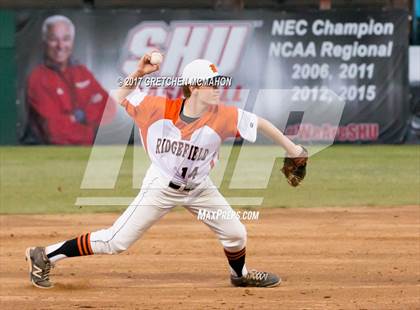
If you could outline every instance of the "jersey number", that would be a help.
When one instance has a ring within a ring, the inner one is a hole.
[[[189,179],[194,179],[196,176],[198,172],[198,167],[195,167],[192,171],[188,176]],[[187,175],[188,167],[184,167],[180,170],[182,170],[182,174],[181,174],[184,179],[185,179]]]

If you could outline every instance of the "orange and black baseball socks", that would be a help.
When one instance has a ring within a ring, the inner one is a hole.
[[[69,257],[74,257],[79,256],[90,255],[94,254],[91,247],[90,240],[90,233],[87,233],[76,238],[49,246],[47,246],[45,250],[48,257],[52,263],[54,263],[62,259]]]
[[[245,266],[246,247],[245,249],[245,246],[242,250],[235,252],[230,252],[225,249],[224,250],[226,256],[228,260],[229,264],[231,268],[232,274],[238,277],[241,277],[247,273]]]

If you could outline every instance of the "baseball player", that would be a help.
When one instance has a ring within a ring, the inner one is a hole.
[[[219,90],[207,83],[221,77],[215,65],[205,59],[197,59],[186,65],[182,72],[184,98],[172,99],[161,97],[149,96],[141,91],[133,84],[126,83],[118,90],[118,98],[120,103],[134,120],[139,129],[143,145],[152,163],[145,176],[139,194],[111,227],[97,231],[84,234],[76,238],[44,247],[31,247],[26,250],[26,258],[29,264],[30,279],[33,285],[40,288],[49,288],[53,286],[49,278],[51,266],[60,260],[71,257],[104,254],[116,254],[126,250],[155,223],[177,205],[182,205],[195,216],[203,209],[210,212],[221,210],[223,214],[232,212],[230,205],[213,184],[208,175],[216,162],[221,144],[226,138],[239,136],[251,142],[256,140],[257,132],[261,132],[287,151],[289,164],[283,171],[291,184],[302,180],[304,176],[307,154],[304,148],[293,143],[268,121],[253,114],[233,106],[227,106],[219,103]],[[245,264],[247,230],[237,217],[222,218],[206,217],[202,221],[218,236],[229,264],[231,284],[235,286],[266,287],[277,286],[282,281],[277,275],[262,271],[248,270]],[[160,64],[151,64],[152,54],[148,53],[142,57],[136,70],[128,77],[137,79],[158,70]]]

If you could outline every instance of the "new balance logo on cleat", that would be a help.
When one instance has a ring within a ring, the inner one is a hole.
[[[32,276],[35,276],[41,279],[42,279],[42,274],[43,270],[37,266],[35,265],[33,265],[33,268],[37,269],[35,270],[36,271],[32,270]]]
[[[45,253],[45,248],[39,247],[26,248],[26,259],[28,263],[29,271],[29,275],[31,283],[36,287],[41,288],[52,288],[53,284],[49,280],[49,275],[51,268],[51,263]]]

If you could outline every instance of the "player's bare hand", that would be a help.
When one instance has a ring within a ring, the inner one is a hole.
[[[137,68],[137,73],[141,76],[152,73],[159,70],[160,68],[160,64],[151,64],[150,59],[151,61],[151,56],[152,52],[160,52],[156,50],[153,51],[148,53],[147,53],[139,60]]]

